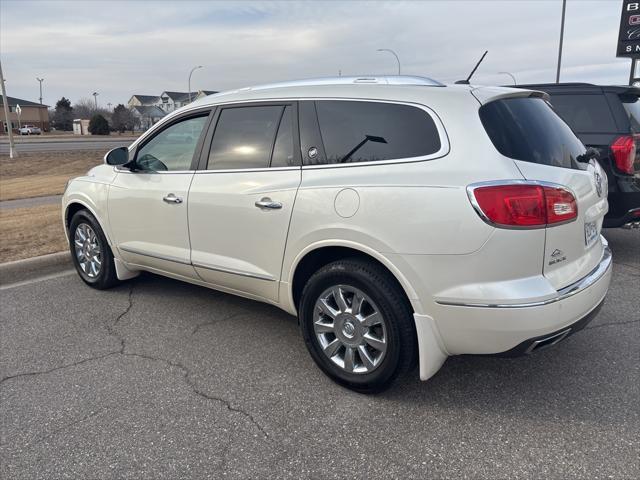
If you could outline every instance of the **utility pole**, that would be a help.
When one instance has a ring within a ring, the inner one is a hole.
[[[9,150],[10,158],[17,158],[17,152],[15,148],[11,123],[9,119],[9,109],[5,86],[5,82],[2,71],[1,62],[0,64],[0,80],[1,90],[3,102],[3,106],[7,129],[9,140]]]
[[[93,92],[94,99],[95,103],[95,109],[97,110],[98,106],[97,108],[97,96],[100,94],[97,92]]]
[[[564,28],[565,22],[566,4],[566,0],[563,0],[562,14],[561,19],[561,25],[559,45],[558,59],[557,66],[556,79],[556,83],[559,83],[561,66],[562,52],[563,44]]]
[[[40,97],[39,96],[40,105],[42,105],[42,83],[44,80],[44,78],[41,79],[41,78],[36,77],[36,79],[39,83]]]
[[[107,104],[109,110],[111,111],[111,108],[112,104],[113,103],[109,102]]]

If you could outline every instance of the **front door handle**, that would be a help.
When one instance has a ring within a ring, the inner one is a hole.
[[[265,197],[258,201],[255,202],[255,206],[261,209],[281,209],[283,205],[279,202],[273,201],[268,197]]]
[[[167,203],[180,204],[183,202],[182,198],[178,197],[175,194],[171,193],[164,197],[163,196],[163,201]]]

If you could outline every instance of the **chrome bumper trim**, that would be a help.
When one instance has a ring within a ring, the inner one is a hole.
[[[582,292],[602,278],[611,267],[612,261],[612,254],[610,249],[603,239],[604,247],[603,254],[599,263],[591,272],[581,279],[570,285],[559,290],[557,296],[546,300],[534,302],[513,304],[464,303],[441,301],[436,301],[439,305],[469,307],[492,308],[521,308],[534,307],[546,305],[560,301]]]

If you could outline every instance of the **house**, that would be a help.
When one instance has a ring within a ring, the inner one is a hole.
[[[165,114],[173,111],[186,105],[195,100],[211,94],[218,93],[217,91],[205,90],[200,90],[195,92],[183,92],[163,91],[160,96],[134,94],[129,100],[128,103],[129,108],[140,107],[157,107],[162,110]],[[151,111],[146,112],[150,113]]]
[[[49,106],[30,101],[7,96],[9,114],[9,122],[14,130],[18,129],[20,125],[33,125],[42,129],[42,131],[49,131],[50,127],[48,108]],[[3,101],[2,95],[0,98],[0,124],[3,126],[2,133],[7,133],[7,120],[5,116]],[[18,117],[17,106],[20,105],[20,114]]]
[[[130,107],[133,113],[139,120],[139,124],[142,129],[145,130],[147,129],[164,117],[167,113],[163,111],[160,107],[153,105],[135,105]]]
[[[160,101],[160,96],[144,95],[133,95],[128,102],[128,106],[131,108],[135,106],[146,106],[157,105]]]
[[[199,99],[204,97],[218,93],[220,93],[216,91],[204,90],[199,90],[197,95],[195,99]]]

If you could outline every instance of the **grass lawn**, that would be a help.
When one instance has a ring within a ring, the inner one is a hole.
[[[23,198],[61,194],[68,179],[84,174],[91,168],[101,163],[104,155],[104,151],[70,151],[66,152],[53,152],[21,153],[17,158],[11,159],[8,155],[0,157],[0,201]]]
[[[62,251],[67,249],[61,218],[61,208],[59,204],[26,208],[6,209],[0,209],[0,263],[15,260]]]

